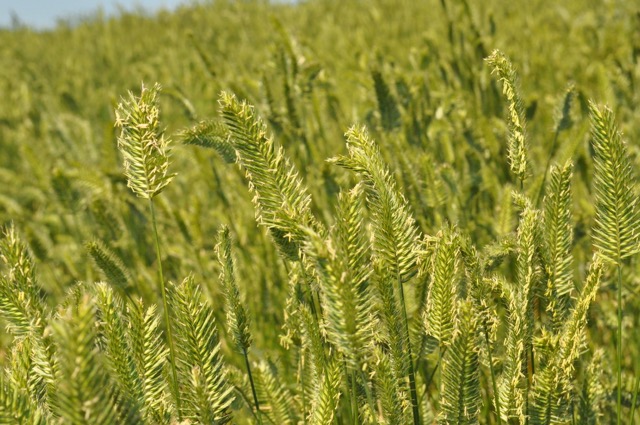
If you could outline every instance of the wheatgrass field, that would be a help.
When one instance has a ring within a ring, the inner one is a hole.
[[[98,15],[58,23],[55,29],[37,31],[18,24],[0,31],[0,424],[121,424],[397,425],[446,424],[640,424],[640,347],[640,3],[623,0],[515,0],[313,0],[279,3],[256,0],[210,0],[155,14]]]

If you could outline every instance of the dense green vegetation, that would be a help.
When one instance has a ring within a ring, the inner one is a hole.
[[[0,424],[208,423],[307,424],[639,424],[640,348],[639,210],[640,8],[629,1],[513,1],[316,0],[294,4],[271,4],[261,1],[211,1],[152,16],[98,17],[41,33],[24,28],[0,31],[0,224],[4,225],[0,248]]]

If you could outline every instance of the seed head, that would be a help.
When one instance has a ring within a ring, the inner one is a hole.
[[[159,117],[159,110],[157,104],[157,95],[161,88],[157,83],[150,89],[142,85],[141,93],[138,98],[130,92],[128,99],[122,99],[116,110],[116,127],[122,128],[117,140],[117,145],[124,158],[124,171],[128,181],[128,185],[137,196],[150,199],[161,192],[169,183],[176,174],[168,174],[170,151],[169,145],[171,140],[164,138],[164,129],[160,128]]]

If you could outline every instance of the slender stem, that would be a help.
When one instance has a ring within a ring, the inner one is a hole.
[[[441,363],[441,360],[447,350],[447,347],[444,347],[442,350],[439,345],[438,351],[439,349],[438,359],[434,368],[426,381],[425,388],[425,392],[428,392],[428,389],[432,382],[433,382],[435,375],[438,370]]]
[[[405,327],[408,360],[409,372],[409,381],[414,425],[420,425],[420,420],[419,409],[416,385],[413,361],[409,328],[408,319],[406,308],[403,286],[402,282],[398,273],[397,279],[397,283],[399,287],[400,300],[402,307],[403,318]]]
[[[320,303],[316,296],[315,296],[313,288],[306,273],[304,266],[302,266],[301,269],[302,276],[304,280],[306,290],[308,291],[308,301],[312,315],[318,327],[320,327],[320,320],[319,315],[321,314],[320,307]]]
[[[525,413],[526,417],[525,421],[525,425],[529,424],[530,409],[529,396],[533,382],[533,378],[535,373],[534,362],[533,344],[531,340],[529,340],[528,344],[527,363],[528,377],[527,381],[527,385],[525,391]]]
[[[368,381],[361,367],[357,371],[362,382],[363,388],[364,388],[371,412],[374,413],[374,424],[378,423],[375,413],[376,411],[376,405],[370,388],[369,387]]]
[[[632,404],[630,417],[631,421],[631,423],[634,423],[635,417],[636,405],[637,401],[638,393],[640,389],[640,378],[639,376],[636,380]]]
[[[622,366],[622,276],[620,260],[618,260],[617,267],[618,280],[617,293],[617,424],[621,425],[622,384],[621,374]]]
[[[245,393],[242,388],[236,385],[234,385],[235,391],[239,394],[242,399],[247,405],[251,405],[251,401],[247,395]],[[266,418],[268,422],[274,425],[280,425],[273,422],[275,421],[268,416],[270,415],[265,415]],[[251,413],[253,417],[258,418],[258,415],[251,408]]]
[[[161,289],[164,318],[170,352],[170,359],[173,382],[173,388],[176,399],[176,408],[179,420],[181,420],[181,412],[176,365],[175,350],[173,339],[171,324],[169,317],[169,308],[167,300],[166,289],[164,281],[161,256],[159,239],[153,199],[150,198],[149,202],[155,241],[156,254],[158,265],[158,273]]]
[[[527,379],[525,393],[525,425],[529,425],[530,409],[530,404],[529,397],[532,385],[533,385],[533,379],[535,372],[535,361],[533,347],[533,342],[530,334],[527,338],[527,353],[525,354],[527,371]],[[530,326],[533,330],[535,321],[534,306],[528,300],[526,305],[527,311],[527,318],[531,318]],[[524,192],[523,186],[525,181],[521,180],[521,191]]]
[[[442,375],[443,367],[442,367],[444,355],[448,347],[443,348],[442,342],[439,342],[438,347],[438,362],[436,366],[441,366],[434,370],[434,377],[437,371],[438,376],[437,387],[437,391],[439,395],[440,400],[438,401],[439,405],[442,399],[443,389],[443,377]]]
[[[304,350],[302,346],[299,346],[299,352],[300,356],[298,368],[298,375],[300,380],[301,394],[303,411],[302,412],[303,420],[303,424],[306,425],[307,423],[307,415],[306,398],[304,380]]]
[[[260,407],[251,370],[247,350],[243,348],[243,354],[248,375],[252,392],[253,397],[256,409],[256,416],[260,424],[263,424],[262,420]]]
[[[486,322],[483,325],[486,344],[487,344],[487,350],[489,358],[489,363],[492,383],[495,402],[496,413],[498,425],[502,425],[501,424],[500,401],[497,386],[493,364],[492,355],[489,337]]]
[[[320,320],[319,318],[323,317],[323,313],[322,304],[320,300],[320,294],[316,291],[313,290],[311,286],[310,285],[311,296],[312,300],[311,301],[316,307],[313,309],[317,312],[316,321],[318,322],[318,326],[320,326]]]
[[[350,375],[351,381],[351,399],[352,421],[353,425],[358,423],[358,411],[357,394],[357,390],[356,377],[354,371],[351,371]]]
[[[423,333],[421,337],[419,349],[415,361],[414,370],[418,371],[420,367],[420,360],[424,354],[426,347],[426,341],[427,337],[426,333]],[[425,375],[427,374],[422,374]]]

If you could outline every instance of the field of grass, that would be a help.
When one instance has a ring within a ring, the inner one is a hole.
[[[0,31],[0,323],[0,424],[545,424],[639,424],[640,384],[640,187],[640,6],[625,0],[516,1],[312,0],[289,4],[228,0],[204,1],[153,16],[97,17],[39,33],[23,27]]]

